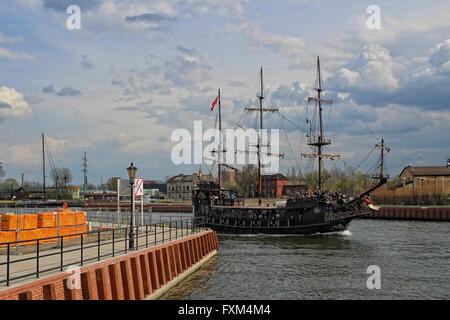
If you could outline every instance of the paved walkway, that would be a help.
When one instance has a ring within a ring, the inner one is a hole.
[[[112,241],[113,237],[113,231],[102,231],[100,239],[96,232],[83,236],[83,246],[81,246],[81,240],[71,240],[70,243],[65,243],[62,252],[59,244],[49,244],[40,246],[39,259],[37,257],[36,246],[23,246],[20,248],[11,248],[10,261],[10,286],[16,286],[37,278],[36,274],[39,270],[39,277],[51,275],[66,270],[71,266],[81,265],[81,260],[86,265],[109,258],[122,255],[129,251],[128,244],[128,237],[124,237],[125,229],[116,229],[114,232],[114,242]],[[177,239],[193,234],[192,228],[172,228],[151,226],[146,233],[143,227],[138,236],[135,240],[135,250],[147,248],[164,242],[168,242]],[[7,265],[0,265],[0,290],[6,289],[7,269]],[[7,261],[6,248],[2,248],[0,254],[0,264]]]

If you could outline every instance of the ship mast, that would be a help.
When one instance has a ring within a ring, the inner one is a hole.
[[[386,147],[384,139],[382,139],[380,143],[376,144],[375,148],[379,148],[380,150],[380,163],[377,169],[380,168],[379,175],[374,175],[371,177],[375,180],[379,180],[379,182],[378,183],[367,190],[360,194],[352,200],[346,203],[346,205],[357,203],[359,200],[368,195],[382,186],[387,183],[389,177],[390,176],[385,174],[385,167],[384,165],[385,153],[388,153],[392,150],[388,147]]]
[[[43,132],[41,136],[42,142],[42,165],[43,183],[43,195],[44,203],[46,200],[46,185],[45,160],[45,137]]]
[[[220,144],[219,148],[218,161],[218,177],[219,191],[220,193],[221,187],[221,164],[222,148],[222,144],[223,140],[222,133],[221,113],[221,91],[222,90],[218,89],[218,98],[219,96],[218,103],[219,123],[219,128],[220,140],[219,138]]]
[[[264,86],[263,69],[261,66],[260,71],[260,94],[256,96],[259,100],[259,107],[249,107],[245,108],[245,111],[250,112],[259,112],[259,130],[258,139],[256,147],[257,147],[258,165],[258,204],[261,205],[262,203],[262,169],[261,152],[263,145],[262,146],[263,141],[262,137],[263,131],[263,116],[264,112],[269,112],[274,113],[278,112],[278,108],[263,108],[263,100],[265,99],[264,94]],[[271,154],[272,156],[276,154]],[[282,156],[281,154],[277,156]]]
[[[260,73],[260,83],[261,89],[259,99],[260,105],[259,103],[260,123],[260,128],[258,138],[257,150],[258,154],[258,204],[261,205],[262,203],[262,187],[261,166],[261,154],[262,140],[263,118],[263,102],[264,98],[263,85],[263,69],[261,66]]]
[[[380,166],[379,164],[380,171],[379,176],[374,175],[372,178],[375,179],[379,180],[381,182],[386,182],[389,177],[390,176],[385,175],[384,160],[385,156],[385,152],[389,153],[391,149],[385,146],[385,142],[384,139],[382,139],[380,144],[377,144],[375,147],[380,149]]]
[[[314,102],[318,106],[319,120],[319,132],[318,136],[310,134],[308,141],[308,145],[313,146],[317,148],[317,153],[309,154],[302,154],[303,157],[316,158],[318,159],[318,192],[322,191],[322,178],[323,158],[329,158],[333,160],[341,157],[337,154],[324,154],[323,151],[324,146],[331,145],[331,139],[324,139],[323,116],[323,110],[322,105],[325,104],[331,105],[333,100],[323,99],[322,94],[323,89],[321,71],[320,61],[320,57],[318,55],[317,60],[317,64],[316,85],[314,89],[317,93],[316,97],[308,97],[308,103]]]

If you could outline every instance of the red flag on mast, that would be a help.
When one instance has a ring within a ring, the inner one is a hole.
[[[219,96],[217,96],[213,102],[211,108],[210,112],[211,111],[212,112],[213,111],[215,107],[218,102],[219,98]]]

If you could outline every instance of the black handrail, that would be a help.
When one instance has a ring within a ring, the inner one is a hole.
[[[36,242],[35,245],[36,254],[28,257],[17,259],[12,259],[11,247],[24,246],[29,244],[30,240],[24,240],[6,243],[0,243],[0,248],[6,245],[6,262],[0,262],[0,271],[6,266],[6,275],[0,274],[0,285],[5,284],[8,286],[14,281],[26,278],[33,277],[39,278],[42,274],[57,270],[62,271],[67,267],[77,265],[83,266],[87,263],[122,254],[126,254],[129,251],[127,239],[129,227],[106,230],[97,230],[92,232],[45,238],[32,240]],[[180,235],[178,231],[178,221],[175,221],[175,239],[173,239],[172,232],[172,225],[173,221],[169,221],[169,228],[166,228],[166,223],[153,224],[142,226],[135,226],[135,238],[136,246],[133,250],[139,250],[139,238],[145,238],[145,246],[142,240],[141,247],[149,248],[148,247],[178,239]],[[200,218],[185,218],[180,220],[182,229],[184,220],[187,231],[181,230],[181,237],[189,235],[189,229],[191,235],[202,231]],[[25,272],[15,276],[12,271],[16,264],[35,260],[35,267],[34,272]],[[41,263],[42,260],[54,256],[58,257],[60,262],[46,268]],[[64,254],[66,254],[79,251],[80,255],[78,259],[74,258],[66,259],[72,261],[64,261]],[[86,250],[97,248],[95,256],[86,255]],[[124,249],[116,250],[116,244],[124,241]],[[43,251],[42,247],[45,242],[53,242],[57,245],[47,246]],[[71,247],[69,246],[70,240],[76,238]],[[149,236],[154,236],[154,242],[149,241]],[[102,251],[102,247],[107,247],[111,249]],[[47,254],[45,250],[56,250]],[[119,236],[123,234],[123,239]]]

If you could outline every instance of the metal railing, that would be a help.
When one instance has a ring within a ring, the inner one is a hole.
[[[131,212],[122,212],[118,213],[116,212],[94,211],[87,211],[87,217],[88,221],[108,224],[113,225],[129,225],[131,218]],[[134,224],[141,225],[150,225],[156,223],[169,223],[173,220],[190,218],[192,215],[192,213],[186,214],[180,214],[176,215],[164,213],[154,213],[150,214],[146,213],[142,214],[139,212],[135,212],[133,216],[134,220]]]
[[[0,243],[0,285],[10,286],[12,282],[29,278],[38,278],[42,275],[57,271],[64,271],[65,267],[82,266],[90,262],[99,261],[103,259],[113,257],[175,240],[204,231],[201,221],[195,218],[185,218],[183,219],[174,219],[158,224],[134,226],[134,249],[129,248],[129,241],[130,227],[91,231],[90,233],[77,234],[32,240],[27,240],[4,243]],[[19,257],[16,253],[16,249],[20,247],[27,248],[30,252]],[[42,262],[46,259],[51,260],[46,264]]]
[[[12,213],[15,214],[34,214],[48,212],[58,212],[63,210],[62,208],[50,207],[41,207],[43,208],[35,207],[21,207],[23,206],[10,207],[0,206],[0,214]],[[70,209],[74,211],[77,211],[84,210],[80,207],[71,207]]]

